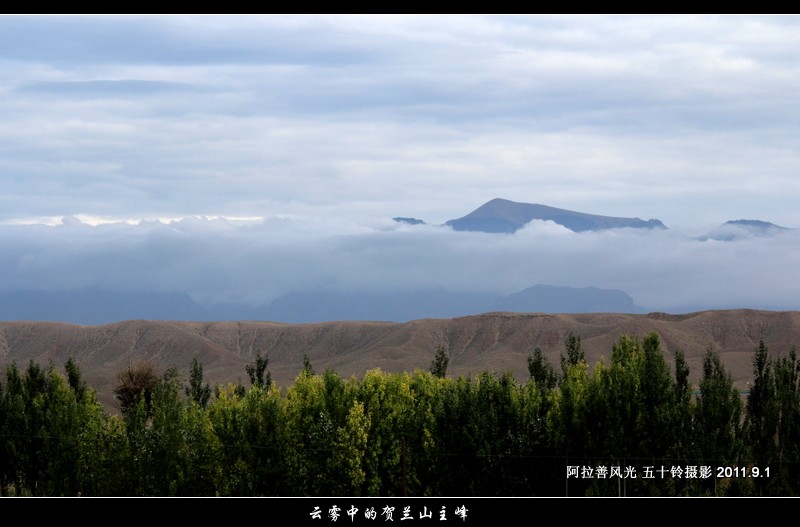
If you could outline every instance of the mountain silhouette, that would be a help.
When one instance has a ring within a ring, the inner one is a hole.
[[[744,219],[728,221],[707,234],[698,238],[702,241],[710,240],[723,241],[734,241],[740,239],[754,237],[770,237],[791,230],[785,227],[779,226],[769,222],[760,220]]]
[[[656,219],[644,220],[637,218],[614,217],[590,214],[551,207],[539,204],[520,203],[504,199],[497,198],[488,202],[461,218],[450,220],[445,223],[457,231],[476,231],[492,233],[513,233],[531,221],[536,220],[552,221],[575,232],[595,231],[618,228],[667,228],[662,222]]]

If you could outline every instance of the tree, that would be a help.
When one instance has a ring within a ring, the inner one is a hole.
[[[684,404],[688,406],[691,400],[691,386],[689,380],[690,370],[685,358],[685,354],[680,350],[675,351],[675,373],[674,396],[676,403],[680,404]]]
[[[78,401],[74,388],[56,371],[52,364],[44,369],[32,360],[23,374],[13,363],[6,371],[5,389],[0,389],[0,494],[44,496],[64,496],[77,494],[84,476],[79,463],[81,449],[88,447],[81,442],[87,428],[92,428],[95,419],[103,419],[99,406],[94,400],[92,390],[85,390],[83,400]]]
[[[798,361],[794,345],[790,350],[789,356],[780,358],[774,365],[777,406],[779,410],[779,415],[776,436],[776,447],[775,460],[777,466],[773,467],[769,483],[771,495],[797,495],[800,491],[800,361]]]
[[[311,364],[310,359],[308,355],[304,354],[303,363],[303,370],[302,370],[304,375],[312,376],[316,374]]]
[[[357,388],[356,398],[364,405],[364,413],[368,421],[368,448],[362,459],[365,476],[363,482],[363,493],[371,496],[390,495],[399,496],[405,494],[407,488],[413,495],[420,484],[417,476],[415,459],[421,450],[414,447],[414,442],[422,438],[423,433],[415,423],[415,416],[418,409],[417,402],[411,387],[411,373],[386,374],[377,369],[367,372]]]
[[[340,479],[339,483],[334,489],[338,494],[351,495],[361,495],[361,490],[366,479],[363,459],[368,449],[368,433],[370,426],[369,417],[365,414],[364,405],[358,401],[353,401],[344,423],[338,429],[333,442],[333,451],[331,455],[331,463]]]
[[[624,466],[641,457],[640,445],[641,441],[640,431],[638,426],[642,408],[642,377],[644,353],[641,342],[635,337],[622,335],[613,346],[609,365],[602,360],[596,365],[593,375],[589,378],[583,423],[590,462],[594,464],[606,464]],[[602,481],[597,483],[591,491],[595,493],[620,492],[617,486],[601,485]]]
[[[333,490],[341,480],[340,476],[332,467],[334,460],[332,449],[337,437],[337,428],[345,423],[337,419],[336,410],[340,408],[342,400],[332,400],[343,391],[341,379],[332,370],[323,376],[298,375],[293,386],[287,388],[285,421],[286,433],[286,459],[288,475],[287,486],[291,492],[300,495],[334,495],[345,492],[340,488]]]
[[[520,392],[521,401],[520,406],[521,433],[518,463],[519,470],[526,475],[527,495],[535,496],[556,495],[564,491],[560,483],[564,468],[561,461],[556,455],[557,451],[554,436],[548,424],[548,418],[556,392],[555,388],[556,376],[551,365],[545,361],[546,369],[550,373],[543,378],[552,378],[552,386],[542,386],[533,376]],[[534,361],[537,353],[534,349]]]
[[[694,459],[693,446],[692,388],[689,381],[690,369],[686,361],[684,353],[680,350],[676,350],[674,358],[675,370],[672,399],[674,404],[673,413],[673,442],[669,456],[678,463],[687,464]]]
[[[65,364],[65,369],[67,374],[68,384],[75,394],[77,401],[82,402],[86,395],[87,386],[85,382],[82,378],[80,370],[74,358],[70,357]]]
[[[203,366],[195,357],[192,362],[190,373],[190,385],[185,390],[186,396],[190,398],[203,408],[206,408],[211,395],[211,389],[208,383],[203,386]]]
[[[498,495],[517,495],[528,490],[525,471],[522,470],[521,455],[524,438],[521,405],[523,401],[522,394],[511,373],[507,372],[500,376],[485,370],[478,376],[471,407],[466,409],[470,415],[465,435],[471,439],[473,454],[476,458],[474,477],[474,493],[479,496]]]
[[[283,428],[287,421],[284,415],[284,402],[276,385],[266,389],[239,390],[240,385],[230,384],[226,387],[220,387],[209,405],[208,412],[212,432],[219,445],[216,492],[223,496],[266,496],[295,491],[286,484],[291,472],[284,464],[287,458],[285,448],[288,442],[283,437]]]
[[[700,392],[696,407],[696,426],[699,454],[697,461],[704,465],[715,466],[738,466],[742,439],[742,402],[738,390],[734,387],[731,377],[722,364],[719,354],[709,346],[703,360],[703,375],[700,381]]]
[[[769,466],[774,460],[775,449],[776,445],[774,441],[777,431],[779,412],[778,402],[776,396],[772,362],[768,356],[768,350],[762,338],[753,356],[754,375],[747,401],[747,422],[751,448],[756,466]],[[763,491],[763,486],[758,480],[759,491]]]
[[[436,353],[429,370],[433,375],[439,378],[445,378],[446,373],[449,362],[448,352],[444,346],[440,345],[436,348]]]
[[[562,375],[566,377],[567,370],[570,366],[574,366],[582,362],[585,363],[585,355],[581,346],[581,337],[574,332],[570,331],[565,340],[566,356],[561,355],[561,361]]]
[[[660,336],[653,331],[644,337],[641,348],[642,356],[641,369],[639,373],[640,399],[639,417],[637,425],[639,440],[639,452],[652,460],[663,459],[668,454],[673,442],[673,436],[675,432],[674,393],[673,382],[668,365],[660,346]]]
[[[189,450],[186,440],[186,431],[185,418],[187,407],[181,396],[182,386],[176,368],[168,368],[157,380],[152,390],[151,407],[146,419],[142,419],[143,402],[139,402],[136,410],[131,410],[125,417],[129,443],[133,456],[131,467],[135,486],[134,491],[137,495],[170,496],[181,494],[187,465],[184,459]],[[191,448],[200,448],[200,444],[193,444]]]
[[[556,455],[562,466],[588,464],[593,461],[587,457],[588,449],[588,442],[586,420],[588,391],[590,379],[586,362],[579,362],[574,365],[567,365],[564,376],[561,380],[559,390],[555,391],[548,422],[557,450]],[[577,494],[580,495],[585,482],[581,481],[578,485],[573,485],[567,480],[567,495],[575,494],[574,487],[578,487]]]
[[[534,456],[539,456],[543,459],[551,460],[554,456],[546,457],[553,452],[553,441],[547,427],[547,416],[551,409],[552,395],[558,379],[553,367],[543,355],[541,348],[537,346],[527,360],[530,380],[523,395],[529,398],[525,411],[536,410],[528,414],[526,433],[528,435],[527,448],[531,450],[526,458],[534,460]],[[537,460],[537,470],[553,474],[550,462]],[[535,391],[535,396],[528,392]]]
[[[271,384],[271,373],[266,369],[269,361],[268,357],[262,356],[260,352],[257,352],[256,354],[254,363],[246,365],[246,371],[252,385],[260,387],[269,387]]]
[[[119,402],[120,411],[125,414],[132,408],[138,405],[139,401],[143,399],[147,415],[151,415],[151,403],[153,391],[158,381],[158,377],[155,372],[155,366],[150,362],[142,362],[134,364],[129,364],[128,368],[117,375],[116,383],[113,391]]]
[[[537,346],[527,360],[530,377],[536,384],[539,389],[544,392],[548,391],[556,386],[556,375],[552,366],[543,355],[541,348]]]

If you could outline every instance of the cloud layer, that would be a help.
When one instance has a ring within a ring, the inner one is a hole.
[[[449,291],[508,295],[538,283],[574,287],[595,287],[626,290],[638,304],[650,310],[677,311],[713,308],[799,309],[800,287],[794,276],[800,262],[798,230],[791,230],[772,237],[750,237],[733,241],[699,240],[673,231],[620,229],[611,231],[575,233],[551,222],[534,221],[513,235],[451,231],[450,227],[401,225],[389,220],[371,225],[279,219],[237,223],[222,219],[187,219],[169,223],[153,222],[87,225],[72,217],[57,225],[0,226],[0,290],[72,290],[88,288],[124,291],[185,292],[206,306],[229,301],[259,306],[291,292],[386,293],[444,288]]]
[[[799,196],[800,21],[797,17],[689,16],[444,16],[430,17],[264,16],[38,17],[0,16],[0,290],[97,287],[184,292],[207,304],[224,301],[266,302],[290,291],[322,289],[358,291],[439,287],[509,294],[537,283],[623,289],[641,306],[671,311],[689,306],[797,308],[798,289],[792,276],[800,257],[795,233],[728,243],[694,239],[730,219],[750,218],[796,228],[800,223]],[[439,225],[497,197],[602,215],[661,219],[671,230],[646,234],[618,231],[577,235],[552,224],[533,224],[512,236],[458,233],[432,226],[398,226],[387,218],[411,215]]]

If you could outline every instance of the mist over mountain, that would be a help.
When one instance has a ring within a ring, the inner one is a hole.
[[[425,223],[423,220],[411,217],[396,217],[392,218],[395,222],[408,224],[411,225],[424,225]]]
[[[421,318],[465,316],[494,311],[559,313],[656,311],[682,313],[712,309],[798,310],[800,284],[795,280],[800,231],[757,220],[735,220],[706,240],[669,229],[659,222],[566,212],[585,222],[572,230],[552,220],[527,220],[531,213],[564,210],[494,199],[481,208],[522,227],[507,233],[454,231],[453,227],[415,219],[411,214],[353,222],[333,216],[236,220],[194,217],[171,221],[122,222],[93,225],[69,216],[54,224],[0,224],[0,319],[51,321],[97,324],[136,319],[167,320],[269,320],[294,323],[345,320],[407,321]],[[630,225],[663,225],[641,228]]]
[[[559,313],[646,313],[646,309],[640,306],[635,305],[634,301],[625,291],[600,289],[593,287],[581,288],[559,287],[539,284],[514,294],[498,299],[494,305],[493,311]]]
[[[55,321],[87,325],[102,324],[126,320],[208,320],[209,312],[196,302],[186,293],[174,293],[111,291],[92,288],[68,291],[10,291],[0,293],[0,320]]]
[[[186,293],[155,293],[108,291],[93,289],[51,292],[43,291],[17,291],[0,293],[0,320],[50,321],[89,325],[105,324],[129,320],[215,321],[258,320],[288,323],[308,323],[349,320],[404,322],[427,318],[449,318],[501,311],[556,313],[592,313],[599,312],[642,313],[645,309],[634,305],[633,299],[623,291],[538,285],[505,297],[486,293],[453,292],[440,288],[430,290],[378,293],[292,292],[264,305],[254,307],[239,303],[226,303],[205,307],[196,302]]]
[[[703,241],[707,240],[730,241],[751,237],[769,237],[782,234],[790,230],[788,228],[776,225],[770,222],[759,220],[742,219],[728,221],[721,225],[717,228],[705,235],[698,238]]]
[[[596,215],[556,208],[540,204],[520,203],[504,199],[496,198],[484,204],[465,216],[457,219],[449,220],[445,223],[458,231],[475,231],[493,233],[513,233],[533,220],[552,221],[575,232],[594,231],[619,228],[651,229],[656,228],[665,229],[666,227],[660,220],[652,219],[646,221],[638,218],[627,218]]]

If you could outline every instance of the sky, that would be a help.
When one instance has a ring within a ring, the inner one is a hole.
[[[799,236],[793,230],[776,237],[749,237],[731,243],[696,240],[728,220],[755,219],[799,229],[800,17],[731,16],[0,16],[0,290],[92,288],[182,291],[209,305],[221,301],[266,302],[292,291],[319,289],[365,291],[440,287],[510,294],[535,284],[623,289],[640,305],[669,312],[690,305],[800,309]],[[646,235],[629,231],[578,234],[538,221],[510,236],[452,232],[440,224],[466,214],[495,197],[595,214],[660,220],[670,229]],[[392,221],[393,216],[417,217],[429,225],[408,227]]]

